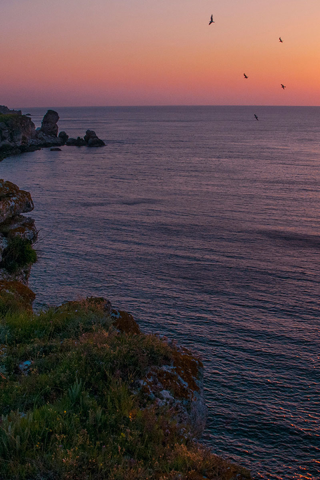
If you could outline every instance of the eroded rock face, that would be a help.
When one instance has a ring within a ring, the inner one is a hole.
[[[20,115],[22,114],[21,110],[12,110],[7,107],[8,106],[0,105],[0,114],[15,114]]]
[[[63,143],[62,142],[63,146],[67,141],[69,137],[65,131],[61,131],[58,136],[61,140]]]
[[[9,282],[14,281],[27,285],[30,273],[32,263],[36,260],[36,255],[30,246],[36,241],[38,233],[33,219],[28,217],[24,217],[21,213],[29,212],[33,210],[34,206],[30,193],[19,189],[18,186],[8,181],[0,180],[0,280]]]
[[[85,146],[87,145],[84,139],[80,137],[76,137],[78,138],[70,138],[66,141],[66,145],[69,146],[76,146],[78,147]]]
[[[168,345],[172,350],[171,361],[164,365],[150,368],[145,377],[140,382],[140,387],[143,392],[160,407],[166,406],[170,408],[181,425],[188,424],[193,436],[200,438],[206,425],[207,415],[207,408],[204,401],[203,382],[203,365],[199,358],[189,350],[176,344],[175,342],[165,339]]]
[[[27,240],[33,243],[36,241],[38,232],[35,226],[35,221],[30,217],[25,217],[22,215],[17,215],[0,224],[0,234],[5,235],[7,239],[16,238],[18,237],[22,239]]]
[[[169,351],[168,360],[159,365],[151,367],[132,388],[132,393],[141,395],[158,408],[168,407],[182,429],[187,423],[189,427],[193,437],[200,437],[205,427],[207,416],[207,408],[204,401],[203,382],[203,365],[199,357],[186,348],[180,346],[164,337],[161,340]],[[112,307],[111,302],[101,297],[88,297],[81,305],[87,308],[97,308],[106,315],[106,322],[110,322],[119,334],[136,335],[143,335],[133,316],[129,313]],[[67,302],[57,308],[60,311],[70,312],[70,308],[75,311],[79,310],[80,302]]]
[[[19,189],[18,187],[10,182],[5,182],[4,180],[0,180],[0,192],[2,192],[2,196],[0,196],[0,223],[4,222],[9,218],[14,217],[23,213],[29,212],[33,210],[34,206],[30,193]]]
[[[29,117],[23,115],[13,114],[7,114],[5,115],[0,115],[0,152],[10,151],[10,149],[18,148],[20,146],[26,146],[30,140],[35,138],[36,134],[35,125]]]
[[[65,144],[67,134],[58,137],[58,128],[57,121],[60,119],[58,113],[52,110],[48,110],[43,119],[41,128],[36,128],[29,116],[16,113],[8,113],[0,115],[0,161],[7,156],[33,151],[48,147],[58,147]]]
[[[44,133],[45,135],[57,137],[58,133],[58,127],[57,123],[59,119],[59,116],[57,112],[52,110],[48,110],[43,119],[41,127],[40,132]]]
[[[22,115],[20,111],[14,111],[0,105],[0,161],[9,156],[51,147],[58,148],[63,145],[74,146],[100,147],[105,146],[105,142],[99,138],[93,130],[87,130],[84,138],[79,137],[75,138],[71,138],[63,131],[58,134],[58,124],[59,116],[57,112],[49,109],[43,118],[41,127],[36,128],[29,115]]]
[[[88,146],[89,147],[100,147],[105,146],[105,142],[98,138],[98,137],[95,132],[91,130],[87,130],[84,139]]]

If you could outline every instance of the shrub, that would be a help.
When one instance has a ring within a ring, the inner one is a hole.
[[[15,273],[19,269],[25,266],[35,263],[37,260],[37,252],[33,249],[30,241],[19,237],[14,237],[16,238],[11,239],[8,245],[4,250],[2,254],[2,261],[0,265],[1,268],[5,268],[9,273]]]

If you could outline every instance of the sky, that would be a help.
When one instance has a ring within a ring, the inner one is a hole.
[[[223,0],[219,2],[204,0],[0,0],[0,103],[12,108],[78,106],[183,105],[320,105],[320,0]],[[212,13],[215,21],[213,25],[208,25]],[[286,85],[286,90],[281,89],[281,83]],[[284,43],[278,41],[280,35]]]

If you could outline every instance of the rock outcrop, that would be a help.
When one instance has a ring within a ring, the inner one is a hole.
[[[94,131],[92,130],[87,130],[84,139],[88,147],[100,147],[105,146],[105,142],[98,138],[98,137]]]
[[[8,107],[0,106],[0,161],[6,157],[12,155],[38,150],[42,148],[56,147],[57,148],[64,145],[73,146],[101,147],[105,146],[105,142],[99,138],[93,130],[87,130],[84,138],[79,137],[75,138],[70,138],[64,130],[58,134],[58,124],[59,116],[57,112],[53,110],[48,110],[44,116],[42,122],[41,127],[36,128],[29,115],[22,115],[21,111],[10,110]]]
[[[105,146],[105,142],[99,138],[93,130],[87,130],[85,135],[84,138],[79,137],[75,138],[70,138],[66,141],[66,145],[69,146],[75,146],[79,147],[83,146],[94,147],[100,147]]]
[[[76,146],[78,147],[85,146],[87,145],[84,139],[80,137],[74,138],[73,139],[72,137],[68,139],[66,143],[67,146]]]
[[[57,123],[59,119],[58,113],[52,110],[48,110],[43,119],[41,128],[36,128],[29,115],[23,115],[18,111],[12,111],[5,107],[1,107],[0,116],[0,161],[7,156],[38,150],[43,148],[64,146],[69,136],[65,132],[61,132],[58,137],[58,127]]]
[[[178,425],[183,426],[188,425],[193,437],[201,438],[207,419],[207,408],[204,401],[203,382],[203,365],[200,359],[192,352],[186,348],[178,346],[176,342],[169,340],[165,337],[161,337],[161,341],[165,344],[170,354],[164,364],[151,366],[138,381],[132,385],[132,394],[143,396],[158,408],[167,407],[174,413]],[[120,334],[135,335],[143,335],[138,324],[130,313],[113,308],[111,302],[101,297],[89,297],[84,301],[87,309],[100,309],[112,321],[112,325]],[[75,301],[63,303],[56,311],[63,312],[80,310],[81,303]]]
[[[42,121],[42,126],[41,124],[40,132],[44,134],[44,135],[56,137],[58,136],[58,127],[57,123],[59,119],[59,116],[57,112],[52,110],[48,110],[44,117]]]
[[[22,115],[22,114],[21,110],[12,110],[7,107],[8,106],[0,105],[0,115],[3,114],[13,114]]]
[[[19,282],[26,286],[28,281],[32,264],[36,261],[36,254],[32,247],[37,238],[37,231],[34,220],[20,214],[29,212],[33,210],[34,206],[30,193],[19,189],[18,186],[8,181],[0,180],[0,281],[15,282]]]

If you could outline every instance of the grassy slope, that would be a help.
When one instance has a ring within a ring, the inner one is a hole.
[[[188,429],[177,425],[174,416],[167,407],[159,407],[145,394],[137,389],[137,381],[145,376],[149,367],[170,364],[176,357],[176,350],[165,341],[151,335],[119,333],[100,305],[82,301],[35,315],[16,306],[4,296],[0,300],[0,415],[0,480],[107,479],[185,479],[196,480],[205,478],[226,480],[251,478],[248,472],[212,454],[188,435]]]

